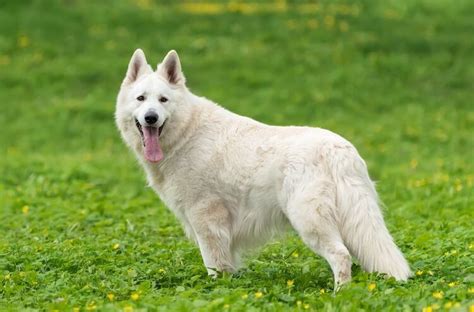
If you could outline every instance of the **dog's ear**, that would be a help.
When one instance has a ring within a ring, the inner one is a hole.
[[[150,71],[150,68],[148,64],[144,53],[141,49],[137,49],[134,53],[132,57],[128,66],[128,68],[123,84],[129,84],[137,80],[139,76],[140,76],[148,71]]]
[[[185,78],[182,72],[179,57],[175,50],[170,50],[162,62],[163,63],[158,64],[157,72],[165,78],[169,83],[177,85],[185,85]]]

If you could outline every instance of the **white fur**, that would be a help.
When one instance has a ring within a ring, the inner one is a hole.
[[[411,275],[409,266],[387,230],[378,203],[378,198],[373,184],[369,178],[365,164],[351,143],[338,135],[320,128],[271,126],[235,114],[202,97],[192,94],[186,87],[178,56],[173,50],[168,54],[155,72],[147,65],[143,51],[137,50],[131,60],[127,74],[118,96],[116,111],[116,122],[124,140],[135,153],[145,170],[150,185],[183,223],[187,235],[197,242],[210,275],[220,271],[234,271],[238,266],[239,254],[247,249],[263,243],[290,223],[312,250],[326,259],[333,270],[336,286],[349,281],[351,276],[351,255],[357,258],[366,271],[384,273],[404,281]],[[159,125],[166,124],[159,139],[165,156],[158,164],[145,161],[140,135],[134,121],[136,117],[143,125],[143,113],[152,107],[160,116]],[[147,93],[147,101],[141,103],[134,99],[142,93]],[[162,104],[156,99],[163,94],[170,100]]]

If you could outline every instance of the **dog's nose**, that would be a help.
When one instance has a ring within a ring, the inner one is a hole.
[[[145,115],[145,117],[144,118],[147,124],[151,125],[155,124],[158,120],[158,114],[156,112],[152,111],[148,111]]]

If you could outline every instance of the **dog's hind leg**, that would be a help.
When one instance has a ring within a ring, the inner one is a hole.
[[[219,272],[235,272],[236,268],[231,249],[231,216],[227,209],[217,201],[213,202],[208,202],[197,205],[190,213],[189,220],[194,231],[201,253],[205,265],[209,275],[216,277]]]
[[[341,285],[350,281],[351,277],[351,268],[352,262],[350,253],[344,244],[338,229],[336,217],[334,187],[332,183],[324,180],[306,182],[304,186],[293,188],[291,196],[289,198],[285,212],[290,222],[306,244],[316,253],[325,258],[333,271],[335,286],[334,290],[337,291]]]

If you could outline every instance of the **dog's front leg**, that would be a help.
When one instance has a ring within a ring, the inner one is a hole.
[[[226,207],[217,201],[207,201],[194,207],[190,213],[189,219],[196,236],[204,263],[210,276],[216,277],[219,272],[234,272],[236,268],[231,249],[231,228],[232,222],[230,214]]]

